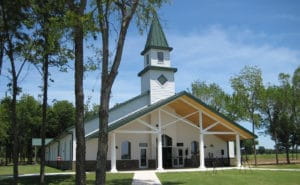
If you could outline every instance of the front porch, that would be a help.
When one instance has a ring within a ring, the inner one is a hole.
[[[123,123],[118,120],[118,124],[123,124],[110,131],[109,135],[108,168],[112,172],[116,172],[120,170],[155,169],[160,171],[166,169],[174,168],[178,169],[183,168],[199,168],[203,169],[207,167],[241,166],[240,139],[248,139],[252,137],[248,132],[238,125],[231,123],[219,114],[213,111],[204,105],[187,96],[182,96],[166,103],[156,106],[148,111],[145,111],[130,119],[126,119]],[[93,151],[95,144],[87,144],[87,151]],[[86,136],[91,140],[97,140],[90,136]],[[96,156],[94,154],[90,159]]]

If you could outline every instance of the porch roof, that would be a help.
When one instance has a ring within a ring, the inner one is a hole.
[[[250,139],[258,136],[253,134],[248,130],[237,123],[231,120],[221,113],[218,112],[208,105],[203,102],[199,99],[191,94],[185,91],[176,94],[170,97],[150,105],[140,110],[109,125],[108,130],[109,132],[114,130],[130,122],[151,112],[160,107],[167,105],[169,105],[173,107],[176,107],[175,103],[180,103],[175,101],[178,100],[183,100],[190,104],[192,106],[194,106],[212,115],[219,121],[225,123],[233,129],[237,131],[243,135],[242,139]],[[98,137],[98,131],[97,131],[85,137],[88,139],[90,138],[94,138]]]

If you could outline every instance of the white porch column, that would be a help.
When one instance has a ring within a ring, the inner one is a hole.
[[[236,163],[237,167],[240,167],[241,165],[241,160],[240,145],[240,137],[237,133],[236,136]]]
[[[157,170],[163,170],[163,166],[162,155],[163,154],[162,151],[162,138],[161,129],[162,131],[161,126],[161,112],[162,111],[158,110],[158,132],[157,136],[158,152],[157,158],[158,162],[158,165]]]
[[[116,146],[115,137],[115,133],[113,132],[111,136],[111,172],[117,172],[116,165]]]
[[[199,126],[200,130],[198,131],[200,131],[199,144],[199,154],[200,160],[199,158],[200,164],[199,168],[205,168],[204,149],[204,138],[202,122],[203,121],[202,117],[202,113],[200,110],[199,115]]]

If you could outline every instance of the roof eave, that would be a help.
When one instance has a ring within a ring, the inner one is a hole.
[[[172,47],[166,46],[149,46],[145,48],[141,53],[141,55],[143,55],[149,51],[151,49],[155,49],[164,50],[171,51],[174,49]]]

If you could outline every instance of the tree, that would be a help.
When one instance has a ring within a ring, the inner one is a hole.
[[[44,184],[45,154],[45,137],[47,121],[48,92],[49,70],[49,66],[63,66],[67,61],[71,54],[62,45],[61,39],[64,32],[63,27],[64,29],[63,21],[63,17],[65,9],[64,2],[60,0],[56,1],[43,1],[33,0],[31,3],[31,9],[33,17],[33,21],[35,24],[35,31],[33,34],[34,40],[31,44],[34,46],[30,56],[30,61],[36,65],[42,64],[42,73],[41,71],[43,82],[42,89],[43,93],[42,112],[41,136],[42,142],[41,149],[40,176],[40,184]]]
[[[75,121],[75,108],[72,103],[66,100],[63,100],[59,101],[55,101],[52,105],[47,107],[47,114],[48,120],[47,118],[46,133],[46,137],[54,138],[58,136],[64,132],[67,128],[74,125]]]
[[[262,88],[263,88],[262,79],[261,75],[262,75],[261,71],[258,67],[245,66],[238,75],[237,75],[229,80],[231,81],[231,85],[234,91],[233,94],[239,100],[237,104],[240,108],[242,114],[241,115],[245,120],[251,122],[252,124],[252,131],[254,135],[255,133],[255,127],[259,127],[261,123],[261,117],[258,111],[259,109],[259,102],[261,94]],[[253,142],[253,146],[255,162],[255,165],[257,165],[256,152],[255,142]]]
[[[280,103],[280,97],[281,99],[280,91],[279,87],[275,86],[268,86],[267,88],[263,88],[262,94],[261,95],[260,106],[260,110],[262,114],[262,116],[264,120],[264,126],[266,129],[266,133],[270,135],[272,140],[274,140],[275,144],[276,164],[280,163],[279,162],[278,157],[279,148],[278,139],[278,131],[280,128],[278,124],[279,124],[279,115],[281,110]]]
[[[75,102],[76,106],[75,117],[76,146],[76,185],[82,185],[86,184],[85,163],[85,156],[86,148],[85,144],[84,119],[84,97],[83,84],[84,62],[84,57],[83,59],[84,53],[83,45],[84,33],[84,26],[86,19],[84,19],[85,16],[86,0],[80,0],[78,4],[76,0],[68,0],[67,3],[70,10],[69,15],[71,21],[70,24],[72,31],[72,37],[75,47],[75,71],[74,75],[75,81]]]
[[[297,159],[297,155],[298,151],[297,152],[298,147],[300,144],[300,67],[298,67],[294,72],[292,79],[293,91],[293,116],[295,124],[295,130],[293,136],[293,146],[295,146],[296,159]]]
[[[97,21],[101,35],[101,73],[101,77],[99,117],[99,127],[98,146],[96,172],[96,184],[101,185],[105,184],[106,174],[107,147],[108,135],[108,114],[110,98],[112,86],[118,73],[119,68],[122,56],[123,49],[128,28],[134,15],[137,17],[137,25],[140,26],[148,22],[150,16],[156,9],[160,7],[164,0],[143,1],[145,0],[131,0],[127,1],[119,0],[114,1],[106,0],[96,0],[97,13]],[[116,40],[116,48],[111,51],[110,48],[110,41],[112,40]],[[111,33],[116,31],[117,37],[113,39]]]
[[[41,104],[32,96],[24,94],[17,103],[17,107],[18,113],[17,118],[19,125],[20,130],[22,130],[19,135],[20,151],[21,156],[25,162],[25,158],[27,158],[29,163],[31,163],[33,154],[32,151],[32,138],[34,137],[38,137],[39,130],[41,123]]]
[[[1,146],[5,146],[5,165],[7,166],[9,162],[10,158],[11,154],[10,156],[11,151],[10,149],[12,145],[11,132],[11,116],[10,112],[11,98],[9,97],[4,97],[0,102],[0,142]]]
[[[239,119],[238,114],[239,116],[238,112],[239,108],[236,106],[235,99],[236,98],[226,93],[222,90],[220,86],[214,83],[210,84],[206,84],[205,82],[198,81],[194,81],[191,86],[192,92],[192,94],[199,98],[205,103],[213,108],[217,111],[222,113],[227,116],[230,120],[235,121]]]
[[[261,154],[265,154],[266,150],[264,146],[259,146],[258,149],[258,153]]]
[[[3,52],[1,58],[1,66],[4,55],[9,59],[11,70],[10,68],[11,81],[8,85],[11,91],[12,96],[11,107],[10,105],[11,122],[13,126],[13,161],[14,165],[13,170],[13,183],[17,185],[18,177],[18,155],[19,151],[18,142],[19,126],[17,120],[17,109],[16,111],[17,96],[21,90],[18,84],[18,80],[21,72],[26,61],[27,60],[23,58],[24,54],[24,49],[28,42],[29,38],[26,32],[27,26],[26,21],[28,17],[27,11],[26,7],[28,6],[27,1],[18,2],[12,1],[1,1],[0,5],[1,21],[1,51]],[[22,62],[18,70],[16,62],[20,61]]]
[[[91,108],[90,108],[88,104],[86,104],[85,107],[85,111],[84,116],[85,120],[88,120],[96,116],[96,114],[97,116],[99,112],[99,108],[100,106],[96,104],[93,104]]]
[[[193,95],[197,96],[199,98],[205,103],[209,105],[217,111],[220,112],[225,112],[226,103],[225,98],[227,96],[225,92],[221,89],[221,87],[214,83],[210,84],[206,84],[205,82],[198,81],[194,81],[191,86]]]

